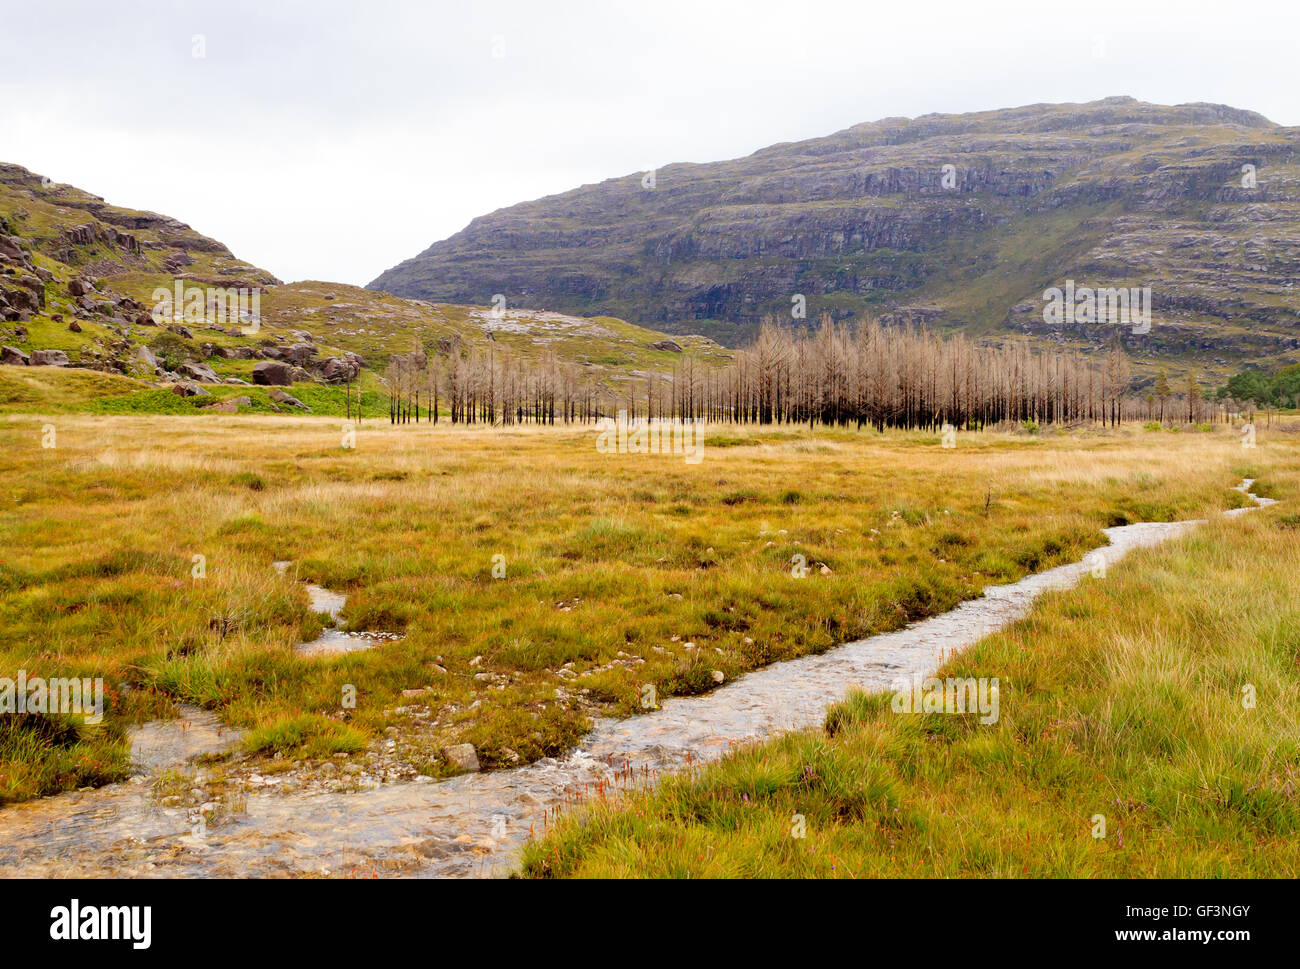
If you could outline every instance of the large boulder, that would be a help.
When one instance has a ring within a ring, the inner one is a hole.
[[[177,368],[177,372],[183,376],[202,383],[216,384],[221,382],[217,374],[207,364],[195,363],[184,363]]]
[[[360,365],[345,357],[328,357],[321,363],[319,371],[321,378],[330,383],[343,383],[355,378],[360,370]]]
[[[286,386],[292,384],[291,374],[293,368],[288,364],[278,361],[263,361],[255,364],[252,372],[253,382],[259,385]]]
[[[288,347],[280,347],[280,359],[287,361],[298,366],[303,366],[311,361],[317,354],[316,346],[306,343],[297,343]]]
[[[150,368],[156,368],[158,365],[157,360],[153,353],[148,346],[140,345],[136,352],[137,357]]]
[[[30,365],[35,366],[54,366],[65,367],[69,366],[69,359],[64,351],[51,349],[35,350],[31,353]]]
[[[19,285],[12,288],[0,287],[0,291],[3,295],[8,306],[16,313],[22,313],[33,314],[39,312],[43,305],[43,288],[38,291]],[[21,278],[12,282],[21,283]],[[34,280],[36,277],[26,277]]]
[[[7,365],[30,365],[30,359],[27,354],[11,346],[2,346],[0,349],[0,364]]]
[[[656,350],[673,352],[678,353],[682,353],[683,349],[676,341],[669,339],[664,339],[650,344],[650,348]]]
[[[235,414],[239,412],[240,406],[248,406],[252,403],[251,398],[244,396],[240,396],[217,402],[203,408],[203,412]]]
[[[22,274],[16,278],[16,282],[27,290],[37,302],[39,309],[44,309],[45,305],[45,284],[38,276]]]
[[[275,403],[297,408],[311,413],[311,408],[296,398],[277,388],[268,391],[268,398]]]
[[[449,762],[462,770],[475,773],[481,769],[475,747],[469,743],[462,744],[449,746],[443,750],[444,755]]]
[[[0,234],[0,259],[25,264],[29,262],[29,258],[23,249],[20,240],[16,237]]]
[[[171,389],[173,393],[181,397],[210,396],[210,392],[195,383],[181,382],[173,385]]]

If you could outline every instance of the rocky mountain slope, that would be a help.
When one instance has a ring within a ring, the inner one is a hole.
[[[339,383],[358,376],[362,369],[381,370],[391,355],[432,348],[435,353],[493,343],[526,358],[548,353],[611,381],[634,378],[646,370],[668,370],[685,355],[704,360],[724,360],[729,354],[706,338],[669,336],[609,318],[583,319],[536,311],[435,304],[329,282],[282,283],[269,273],[236,258],[224,245],[167,216],[117,207],[94,195],[9,164],[0,164],[0,365],[10,396],[27,407],[55,386],[47,377],[16,380],[15,367],[71,367],[131,378],[143,387],[171,387],[180,395],[207,395],[203,385]],[[121,382],[78,380],[75,386],[123,393]],[[243,290],[245,301],[225,307],[211,294]],[[160,313],[159,289],[175,295],[178,286],[182,297]],[[199,305],[185,305],[194,291],[203,294]]]
[[[1139,364],[1184,359],[1213,374],[1250,361],[1285,363],[1300,359],[1300,156],[1300,129],[1283,128],[1252,112],[1211,104],[1159,106],[1121,97],[1086,104],[1038,105],[972,114],[885,119],[808,141],[776,145],[729,162],[667,165],[648,178],[640,172],[494,212],[381,275],[369,287],[425,299],[483,303],[502,293],[511,305],[542,306],[570,313],[606,312],[672,332],[703,332],[730,346],[745,341],[765,314],[798,326],[828,311],[838,318],[864,313],[954,327],[994,340],[1021,333],[1080,347],[1107,345],[1117,327],[1073,319],[1044,321],[1043,290],[1064,285],[1151,287],[1153,327],[1147,334],[1119,334]],[[798,294],[807,301],[804,321],[791,315]]]

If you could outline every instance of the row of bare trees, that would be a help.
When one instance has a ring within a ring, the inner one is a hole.
[[[815,331],[794,331],[766,323],[755,343],[722,366],[709,366],[685,355],[672,372],[613,377],[582,365],[560,362],[549,351],[532,360],[503,346],[470,347],[446,341],[428,349],[392,356],[384,373],[393,423],[438,419],[444,411],[455,424],[588,423],[624,410],[632,418],[650,417],[761,424],[800,423],[878,428],[933,429],[948,423],[967,430],[1005,422],[1118,424],[1121,420],[1148,419],[1204,421],[1215,417],[1216,406],[1204,400],[1190,377],[1184,393],[1176,395],[1162,378],[1146,397],[1129,392],[1129,362],[1118,342],[1104,355],[1031,349],[1027,341],[985,346],[958,335],[947,339],[912,325],[886,327],[872,321],[850,327],[825,320]]]

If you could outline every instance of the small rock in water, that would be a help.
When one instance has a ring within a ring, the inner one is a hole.
[[[445,843],[441,842],[434,838],[430,838],[413,846],[412,850],[416,853],[426,858],[434,859],[443,858],[450,854],[452,850]]]
[[[448,747],[444,750],[444,754],[451,763],[465,771],[476,772],[481,769],[474,746],[467,743]]]

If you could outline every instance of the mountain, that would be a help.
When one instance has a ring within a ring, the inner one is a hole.
[[[93,370],[135,382],[77,379],[75,385],[118,394],[173,385],[256,383],[258,366],[271,360],[285,364],[279,383],[336,383],[361,366],[381,372],[390,355],[412,351],[455,352],[452,348],[496,345],[525,358],[548,354],[607,380],[634,379],[645,371],[669,371],[684,355],[707,361],[728,359],[730,353],[703,337],[676,337],[609,318],[586,319],[522,309],[436,304],[329,282],[282,283],[271,274],[234,256],[226,246],[165,215],[117,207],[90,193],[9,164],[0,164],[0,365],[0,403],[29,407],[54,385],[53,368]],[[156,313],[158,289],[174,293],[176,286],[204,293],[203,305],[180,320]],[[209,293],[240,289],[257,302],[257,321],[220,315]],[[19,380],[16,368],[52,364]]]
[[[1018,333],[1084,349],[1109,345],[1116,330],[1139,365],[1181,360],[1212,373],[1252,362],[1279,364],[1300,361],[1300,291],[1293,286],[1300,260],[1300,129],[1281,127],[1252,112],[1214,104],[1155,105],[1120,96],[1086,104],[1043,104],[971,114],[884,119],[811,140],[772,146],[740,159],[704,164],[672,164],[647,177],[637,173],[493,212],[378,277],[368,287],[422,299],[483,303],[502,293],[511,305],[547,307],[574,314],[607,313],[672,332],[702,332],[731,347],[747,340],[767,314],[792,325],[869,313],[890,321],[904,318],[999,341]],[[1153,327],[1147,334],[1078,319],[1044,320],[1044,291],[1070,281],[1081,287],[1151,287]],[[806,300],[806,318],[791,316],[796,293]]]

